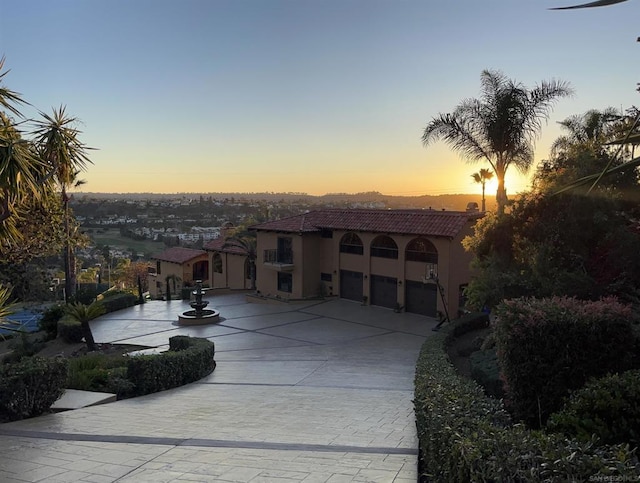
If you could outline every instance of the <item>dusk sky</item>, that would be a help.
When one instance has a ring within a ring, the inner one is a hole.
[[[558,102],[536,146],[536,161],[547,158],[550,143],[560,134],[557,121],[593,108],[638,106],[640,43],[640,0],[633,0],[609,7],[567,11],[551,11],[547,8],[582,3],[578,0],[228,0],[0,0],[0,57],[5,55],[5,86],[18,92],[35,107],[21,109],[30,118],[61,105],[81,120],[82,140],[97,150],[90,154],[94,164],[80,177],[88,182],[82,189],[91,192],[304,192],[312,194],[377,191],[387,194],[408,195],[481,192],[470,176],[488,164],[468,164],[442,142],[423,148],[420,138],[425,125],[440,112],[450,112],[462,99],[479,95],[481,70],[493,68],[530,87],[543,80],[558,79],[570,82],[576,95]],[[529,179],[513,172],[507,178],[507,191],[512,194],[527,188]]]

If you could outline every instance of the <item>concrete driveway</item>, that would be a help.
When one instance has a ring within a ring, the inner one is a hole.
[[[0,473],[2,482],[44,481],[48,482],[163,482],[186,481],[209,482],[376,482],[416,483],[417,475],[417,441],[412,402],[415,362],[421,345],[437,321],[412,314],[397,314],[389,310],[341,300],[283,305],[247,304],[243,293],[209,296],[210,306],[220,311],[220,322],[215,325],[183,327],[176,326],[177,315],[190,308],[186,302],[154,302],[106,315],[92,322],[95,341],[137,344],[158,347],[167,346],[169,337],[180,333],[215,340],[217,368],[210,376],[190,385],[142,397],[0,425]]]

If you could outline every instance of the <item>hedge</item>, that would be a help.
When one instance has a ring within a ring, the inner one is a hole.
[[[587,441],[592,439],[594,435],[598,438],[598,442],[606,444],[629,443],[637,447],[640,443],[640,370],[634,370],[608,376],[590,381],[581,389],[572,394],[568,402],[561,411],[551,415],[547,424],[547,430],[564,434],[582,441]]]
[[[634,362],[635,333],[632,324],[630,307],[610,298],[594,302],[565,297],[553,297],[544,299],[524,298],[505,301],[498,307],[494,331],[499,362],[503,379],[508,407],[516,419],[524,421],[532,427],[542,427],[550,414],[560,409],[570,391],[581,388],[590,378],[631,369]]]
[[[67,377],[67,360],[63,358],[52,359],[37,357],[23,358],[20,362],[0,365],[0,421],[10,421],[37,416],[49,410],[52,404],[63,394]]]
[[[213,342],[202,338],[193,338],[186,336],[174,336],[169,339],[170,346],[169,351],[160,354],[136,356],[130,358],[127,365],[127,377],[135,386],[133,393],[137,396],[152,393],[176,387],[196,381],[211,373],[215,367],[214,355],[215,349]]]
[[[426,340],[421,349],[416,368],[414,402],[420,450],[421,480],[426,481],[451,482],[470,481],[525,481],[529,482],[584,481],[599,477],[636,478],[640,470],[640,464],[634,451],[623,445],[611,446],[597,446],[592,442],[582,443],[557,435],[548,435],[540,431],[527,430],[522,424],[513,424],[501,401],[487,397],[477,383],[458,374],[446,355],[446,348],[455,337],[484,324],[470,316],[444,328]]]
[[[140,299],[134,294],[126,292],[106,292],[106,293],[98,297],[97,300],[101,301],[105,309],[105,313],[108,313],[137,305]]]

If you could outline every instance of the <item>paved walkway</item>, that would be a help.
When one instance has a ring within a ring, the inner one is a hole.
[[[169,337],[181,333],[215,340],[217,368],[210,376],[196,383],[152,395],[0,425],[0,480],[5,483],[18,482],[245,482],[304,483],[375,482],[415,483],[417,476],[417,441],[412,403],[414,367],[420,346],[437,322],[430,319],[340,300],[286,305],[247,304],[243,293],[210,297],[210,306],[220,310],[221,320],[217,325],[178,327],[175,323],[178,314],[189,308],[187,302],[153,302],[103,316],[91,322],[96,341],[138,344],[156,347],[167,346]]]

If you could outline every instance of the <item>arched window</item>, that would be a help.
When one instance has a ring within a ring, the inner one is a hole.
[[[378,236],[378,237],[374,239],[371,245],[371,256],[376,257],[396,259],[398,258],[398,249],[397,245],[393,239],[388,236]]]
[[[406,261],[413,261],[437,264],[438,262],[438,252],[434,245],[428,240],[424,238],[416,238],[407,245],[406,252]]]
[[[216,273],[223,273],[223,268],[222,259],[220,254],[216,252],[216,253],[213,254],[213,260],[212,258],[213,264],[213,272]]]
[[[340,242],[340,253],[347,253],[361,255],[363,254],[363,244],[360,238],[357,234],[350,232],[343,236]]]

